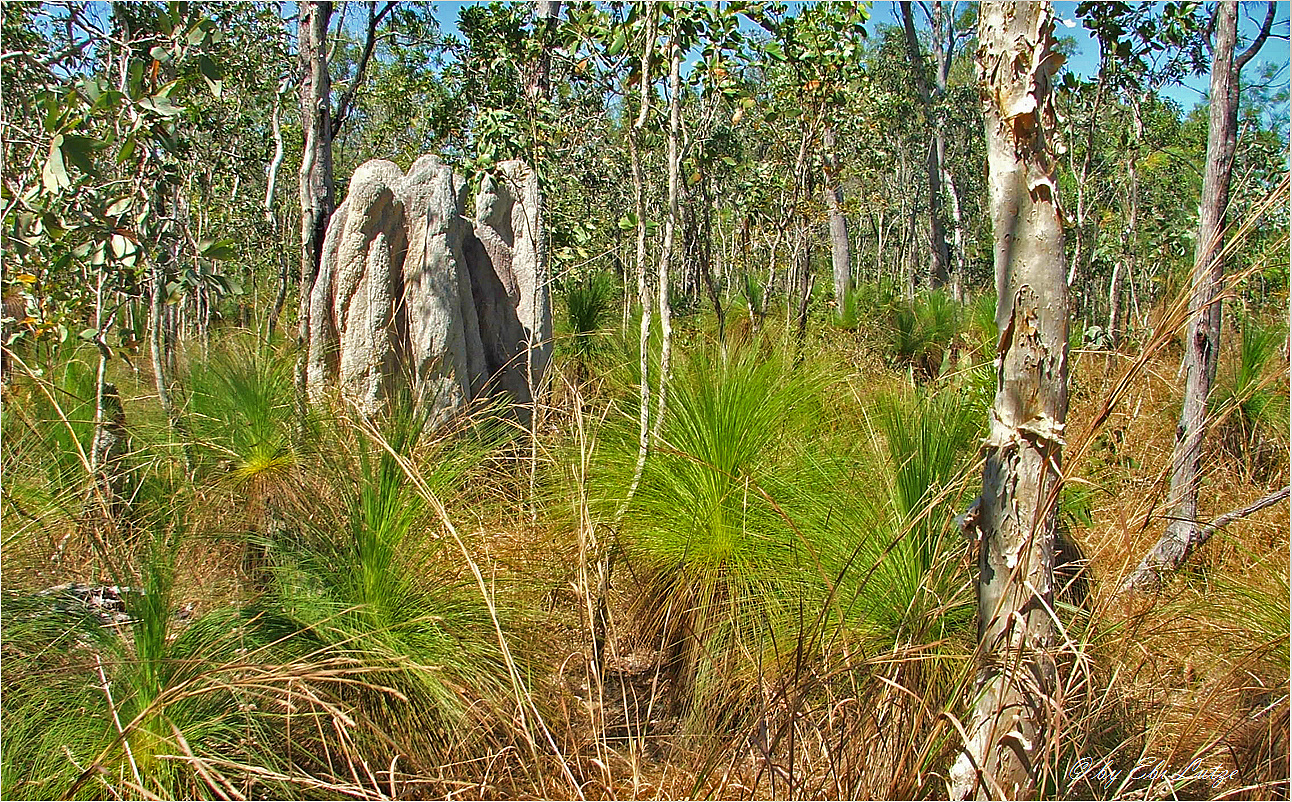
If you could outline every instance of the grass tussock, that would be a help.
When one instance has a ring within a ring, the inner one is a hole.
[[[110,362],[128,443],[118,455],[119,505],[105,505],[93,470],[97,354],[83,349],[14,379],[0,412],[4,466],[2,783],[5,798],[243,797],[940,798],[975,678],[974,549],[955,525],[982,483],[978,450],[993,390],[994,304],[986,297],[964,308],[939,293],[902,300],[888,287],[855,286],[822,336],[799,342],[752,277],[736,289],[750,313],[732,315],[723,342],[705,314],[678,317],[666,410],[639,464],[637,324],[622,326],[612,284],[594,275],[566,288],[567,328],[534,442],[485,410],[435,429],[416,405],[396,399],[373,420],[340,406],[304,409],[295,395],[295,355],[287,346],[231,335],[183,357],[176,390],[183,426],[173,431],[157,409],[149,377]],[[1062,638],[1042,788],[1047,796],[1122,798],[1147,794],[1260,799],[1286,791],[1288,633],[1285,504],[1223,529],[1154,604],[1129,605],[1113,591],[1157,535],[1178,396],[1170,353],[1147,351],[1110,370],[1109,356],[1075,358],[1060,575],[1073,584],[1055,602]],[[1286,372],[1281,325],[1250,318],[1222,356],[1203,505],[1210,516],[1249,504],[1286,480]],[[1166,780],[1134,778],[1136,766],[1161,764],[1178,772]]]

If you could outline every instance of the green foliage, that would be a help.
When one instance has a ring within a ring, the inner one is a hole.
[[[129,625],[124,633],[100,624],[98,613],[73,596],[52,591],[41,595],[6,594],[2,602],[6,669],[22,668],[21,678],[5,686],[4,790],[8,798],[100,798],[117,794],[191,798],[209,793],[208,780],[193,765],[197,760],[236,761],[272,768],[278,761],[268,749],[268,718],[248,715],[259,693],[242,684],[245,661],[237,611],[219,609],[185,625],[176,619],[175,573],[185,539],[173,506],[167,505],[162,515],[149,516],[139,585],[121,588],[120,595]],[[169,757],[188,753],[194,762]]]
[[[813,548],[781,509],[803,490],[787,448],[810,427],[822,380],[807,368],[793,368],[789,356],[777,351],[764,360],[755,349],[739,349],[726,357],[697,351],[681,361],[671,383],[669,407],[657,446],[648,457],[636,492],[623,514],[624,550],[641,587],[634,609],[645,641],[668,651],[695,708],[707,710],[739,686],[755,681],[759,670],[775,672],[776,655],[792,647],[800,622],[800,604],[819,582],[814,580]],[[621,448],[606,454],[599,501],[609,516],[630,482],[635,461],[634,441],[627,435]]]
[[[1286,327],[1280,320],[1266,325],[1249,316],[1243,322],[1238,359],[1223,375],[1209,400],[1215,414],[1230,410],[1236,419],[1234,423],[1246,439],[1256,435],[1276,436],[1285,433],[1288,410],[1286,382],[1281,379],[1287,375],[1280,350],[1287,339]]]
[[[239,484],[260,483],[281,476],[298,464],[295,427],[309,426],[311,421],[301,421],[296,394],[294,357],[247,337],[231,338],[190,369],[187,383],[190,391],[188,424],[193,437],[207,455],[228,465],[230,477]]]
[[[197,9],[175,5],[160,9],[136,5],[113,7],[103,24],[129,32],[128,52],[104,58],[121,66],[121,76],[61,65],[69,79],[60,82],[52,70],[18,92],[24,101],[7,116],[22,134],[22,157],[40,166],[17,174],[5,208],[6,258],[5,297],[22,297],[27,313],[7,341],[64,338],[88,319],[97,321],[86,338],[101,337],[114,320],[103,307],[106,293],[138,294],[137,280],[147,261],[156,261],[180,239],[177,222],[158,208],[165,191],[178,185],[177,166],[189,145],[182,133],[190,107],[179,105],[199,81],[216,97],[223,91],[223,72],[212,57],[225,34]],[[237,282],[215,271],[212,261],[223,258],[218,249],[198,247],[191,263],[176,267],[166,295],[201,288],[212,296],[240,293]],[[27,16],[5,14],[5,32],[60,31],[57,10],[46,8]],[[67,40],[57,45],[73,55],[91,49],[92,40],[75,41],[80,31],[66,19]]]
[[[92,456],[96,399],[97,370],[87,349],[67,357],[43,378],[29,377],[23,381],[27,404],[4,406],[5,456],[16,456],[19,450],[26,455],[21,463],[26,470],[39,466],[50,495],[82,489],[87,478],[87,462]]]
[[[774,682],[793,665],[816,660],[845,643],[866,649],[917,648],[967,631],[973,621],[970,588],[957,573],[958,538],[950,524],[963,501],[964,471],[985,417],[979,397],[956,389],[888,398],[874,410],[879,445],[858,450],[855,440],[834,441],[823,428],[829,372],[809,361],[794,367],[791,354],[774,347],[737,349],[726,357],[697,351],[683,359],[670,385],[670,408],[621,521],[621,542],[635,580],[633,609],[639,634],[651,647],[662,649],[678,682],[682,705],[694,727],[737,726],[761,682]],[[614,516],[628,491],[637,454],[628,425],[600,454],[594,497],[603,516]]]
[[[847,571],[840,576],[839,596],[860,630],[885,648],[933,643],[955,632],[963,634],[972,622],[972,595],[954,566],[960,537],[951,520],[964,508],[965,489],[976,477],[966,475],[967,458],[975,452],[985,415],[981,402],[972,393],[950,388],[937,392],[919,391],[887,398],[879,406],[874,421],[884,441],[876,456],[883,461],[884,493],[859,487],[850,491],[861,497],[851,505],[862,512],[863,534],[849,542],[855,552],[847,555]]]
[[[891,355],[896,363],[910,368],[916,381],[927,381],[940,375],[953,351],[960,329],[960,307],[945,291],[923,291],[910,300],[899,300],[894,303],[890,315],[889,342]]]
[[[430,441],[426,435],[426,416],[403,404],[372,437],[340,438],[353,454],[347,459],[330,458],[331,469],[325,473],[339,498],[320,514],[296,519],[305,527],[271,542],[272,586],[266,603],[274,621],[292,634],[286,645],[294,652],[344,657],[381,674],[380,683],[396,690],[393,694],[360,686],[342,695],[369,715],[376,731],[354,735],[366,750],[379,744],[381,734],[444,759],[489,734],[476,732],[477,720],[496,708],[513,688],[496,636],[491,611],[477,591],[445,568],[445,543],[437,537],[427,504],[408,477],[404,460],[416,460],[429,489],[445,492],[479,454],[468,437],[457,449],[451,443]]]
[[[567,346],[577,357],[587,360],[603,348],[602,337],[608,327],[614,320],[618,293],[611,275],[603,272],[589,274],[569,284],[566,293],[566,320],[571,337]]]
[[[1219,417],[1222,441],[1230,452],[1253,467],[1281,465],[1286,443],[1288,413],[1287,369],[1281,350],[1287,339],[1287,328],[1280,319],[1265,325],[1251,315],[1242,320],[1241,341],[1236,360],[1222,370],[1208,400],[1212,415]]]
[[[996,358],[996,348],[999,337],[996,321],[996,313],[997,299],[995,293],[984,292],[971,301],[966,316],[966,336],[973,350],[976,360],[990,362]]]
[[[761,320],[766,313],[764,288],[758,277],[751,272],[741,273],[741,282],[740,286],[741,292],[747,304],[751,319]]]
[[[857,285],[849,285],[846,289],[843,296],[839,301],[837,310],[834,320],[835,325],[844,330],[854,331],[861,325],[863,308],[861,294]]]

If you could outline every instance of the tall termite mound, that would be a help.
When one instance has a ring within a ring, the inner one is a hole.
[[[550,357],[551,313],[546,277],[539,274],[532,224],[537,189],[532,172],[519,162],[503,162],[494,178],[485,178],[476,199],[477,222],[465,218],[467,191],[461,179],[434,155],[419,158],[405,176],[393,162],[381,160],[368,161],[354,172],[346,199],[329,220],[320,268],[310,299],[310,335],[307,376],[311,399],[320,400],[337,384],[342,395],[366,414],[373,414],[406,387],[417,401],[431,405],[433,420],[443,421],[479,400],[505,399],[523,423],[530,418],[533,394]]]

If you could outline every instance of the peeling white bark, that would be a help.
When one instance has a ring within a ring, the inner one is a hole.
[[[981,4],[978,62],[984,105],[998,303],[997,390],[987,442],[983,487],[973,519],[980,537],[978,606],[981,665],[966,732],[968,740],[950,772],[952,799],[1033,796],[1043,761],[1046,726],[1058,701],[1052,620],[1054,539],[1067,399],[1068,304],[1062,226],[1058,210],[1054,165],[1056,123],[1050,83],[1063,58],[1053,51],[1054,15],[1049,3],[992,3]]]

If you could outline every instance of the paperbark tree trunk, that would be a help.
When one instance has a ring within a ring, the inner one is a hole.
[[[1127,591],[1153,592],[1160,588],[1165,573],[1180,566],[1198,544],[1198,493],[1203,443],[1207,429],[1207,401],[1215,376],[1220,342],[1222,306],[1219,298],[1225,271],[1222,242],[1238,133],[1239,73],[1268,36],[1275,8],[1271,2],[1265,24],[1254,43],[1236,60],[1238,3],[1217,3],[1210,89],[1210,110],[1207,152],[1191,286],[1189,317],[1182,368],[1185,378],[1184,400],[1172,457],[1172,473],[1167,505],[1170,520],[1162,536],[1122,586]]]
[[[835,133],[833,125],[826,121],[822,134],[824,154],[823,165],[823,193],[828,214],[831,249],[834,294],[838,315],[843,313],[846,295],[851,285],[850,247],[847,223],[843,211],[843,194],[839,179],[839,170],[835,152]]]
[[[1058,687],[1052,619],[1056,510],[1061,478],[1062,439],[1068,403],[1067,388],[1068,303],[1062,223],[1059,215],[1052,142],[1057,129],[1050,83],[1063,58],[1053,51],[1054,14],[1049,3],[988,2],[980,5],[978,67],[983,94],[997,291],[998,361],[997,392],[990,416],[982,494],[965,519],[980,537],[978,591],[979,675],[966,730],[967,740],[950,773],[952,799],[1032,797],[1046,760],[1047,728]]]

